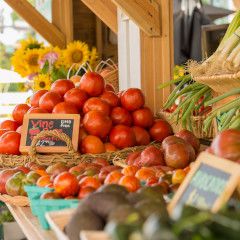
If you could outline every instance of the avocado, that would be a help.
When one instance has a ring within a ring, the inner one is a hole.
[[[115,184],[110,184],[106,185],[102,185],[98,190],[98,192],[116,192],[123,195],[124,196],[126,196],[128,193],[127,189],[125,187]]]
[[[153,214],[146,220],[143,226],[143,239],[146,240],[176,240],[178,239],[174,234],[171,228],[170,220],[169,222],[164,219],[159,215]]]
[[[126,222],[130,219],[133,221],[138,222],[142,220],[142,218],[138,211],[133,207],[133,206],[125,204],[127,205],[121,205],[117,207],[117,208],[110,212],[109,216],[108,217],[108,222],[110,221],[114,221],[120,223]]]
[[[102,218],[93,212],[86,204],[82,202],[79,205],[75,212],[66,226],[64,230],[69,238],[69,240],[79,240],[79,237],[80,231],[85,230],[103,230],[104,226],[104,222]]]
[[[108,216],[112,210],[116,209],[116,207],[123,204],[127,204],[128,202],[124,196],[123,195],[116,192],[95,192],[87,197],[84,202],[85,202],[90,209],[96,214],[103,218],[103,219],[107,219]]]
[[[148,218],[150,215],[155,213],[155,214],[159,215],[164,219],[167,221],[169,220],[169,216],[165,205],[162,205],[161,202],[157,201],[155,201],[148,199],[146,199],[141,201],[136,204],[135,205],[136,209],[141,213],[144,218]]]

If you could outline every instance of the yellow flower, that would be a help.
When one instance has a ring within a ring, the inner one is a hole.
[[[24,65],[25,63],[28,70],[28,75],[35,73],[37,73],[40,69],[39,65],[40,51],[39,49],[28,49],[25,51],[24,60],[23,59],[24,63]]]
[[[30,37],[27,39],[21,40],[20,43],[20,48],[24,50],[31,49],[38,49],[43,47],[43,43],[38,42],[37,40],[31,37]]]
[[[13,67],[14,71],[15,71],[21,75],[22,77],[26,77],[28,74],[28,69],[23,60],[24,56],[24,50],[20,49],[19,49],[17,50],[16,50],[14,54],[11,58],[11,63]]]
[[[180,77],[184,76],[185,72],[184,66],[175,65],[174,68],[174,80],[178,79]]]
[[[89,60],[89,49],[87,44],[83,42],[79,41],[75,41],[73,42],[68,44],[67,48],[64,50],[63,55],[64,65],[68,68],[75,64],[74,68],[76,69],[82,64]]]
[[[51,82],[52,83],[50,75],[46,74],[40,74],[36,76],[33,79],[33,89],[34,91],[43,90],[49,90],[51,86]]]
[[[89,63],[93,70],[95,68],[97,64],[98,56],[97,49],[94,47],[93,47],[90,53]]]

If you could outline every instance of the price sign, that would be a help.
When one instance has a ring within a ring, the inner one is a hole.
[[[210,154],[206,152],[202,152],[197,159],[195,164],[184,181],[181,185],[170,203],[168,207],[170,214],[174,211],[174,209],[180,205],[186,204],[187,205],[191,205],[201,209],[209,209],[215,212],[219,210],[228,200],[232,195],[234,191],[240,184],[240,165],[225,159],[219,158]]]
[[[70,139],[72,139],[74,150],[77,150],[78,146],[78,140],[80,120],[80,116],[77,114],[25,114],[24,119],[21,138],[20,151],[23,152],[28,152],[32,142],[33,138],[39,133],[45,130],[56,130],[64,133],[69,136]],[[52,152],[67,152],[68,150],[66,146],[66,143],[54,137],[45,137],[39,140],[36,146],[36,150],[43,153]]]

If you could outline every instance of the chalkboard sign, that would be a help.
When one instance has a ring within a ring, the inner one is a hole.
[[[206,152],[202,152],[199,156],[195,163],[194,167],[193,167],[184,181],[181,185],[170,203],[168,207],[170,214],[179,206],[185,204],[194,206],[201,209],[208,209],[214,212],[218,211],[228,200],[231,196],[240,183],[240,165],[236,163],[214,156]]]
[[[78,140],[80,120],[80,116],[77,114],[26,114],[24,117],[21,140],[20,149],[21,152],[28,152],[32,141],[34,137],[39,133],[45,130],[57,130],[64,133],[69,136],[72,141],[74,149],[77,150],[78,144]],[[40,140],[39,140],[36,146],[37,151],[42,153],[53,152],[67,152],[66,143],[56,138],[52,137],[46,137]]]

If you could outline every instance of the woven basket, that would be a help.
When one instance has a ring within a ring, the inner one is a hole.
[[[197,82],[201,83],[208,86],[212,89],[217,93],[224,93],[240,87],[240,72],[233,74],[216,75],[212,76],[205,76],[193,77],[193,79]]]
[[[34,162],[41,165],[45,166],[49,166],[49,165],[54,163],[61,162],[71,165],[75,164],[76,165],[82,162],[88,163],[92,162],[95,158],[102,158],[106,159],[110,163],[114,162],[115,163],[120,160],[125,159],[132,152],[139,151],[145,148],[147,146],[139,146],[127,148],[114,152],[108,152],[100,154],[81,154],[73,150],[72,142],[66,134],[60,133],[55,130],[50,131],[44,131],[35,136],[31,144],[31,149],[30,147],[29,155],[3,155],[5,154],[0,155],[0,167],[11,167],[22,166],[29,162]],[[68,153],[60,154],[38,154],[36,144],[42,137],[52,136],[60,139],[61,140],[66,142],[68,149]],[[155,144],[157,143],[152,143]]]
[[[204,132],[204,127],[203,123],[207,116],[192,116],[191,119],[193,131],[193,133],[197,138],[202,139],[212,139],[214,136],[214,126],[211,126],[208,132]],[[157,114],[158,119],[159,118],[161,118],[169,122],[173,129],[174,134],[175,133],[180,131],[184,129],[183,128],[180,123],[176,123],[175,119],[173,119],[172,114],[164,111],[162,111]]]
[[[0,194],[0,201],[2,201],[2,202],[16,206],[23,207],[30,206],[30,203],[28,197],[24,196],[13,196],[15,197],[5,194]]]

